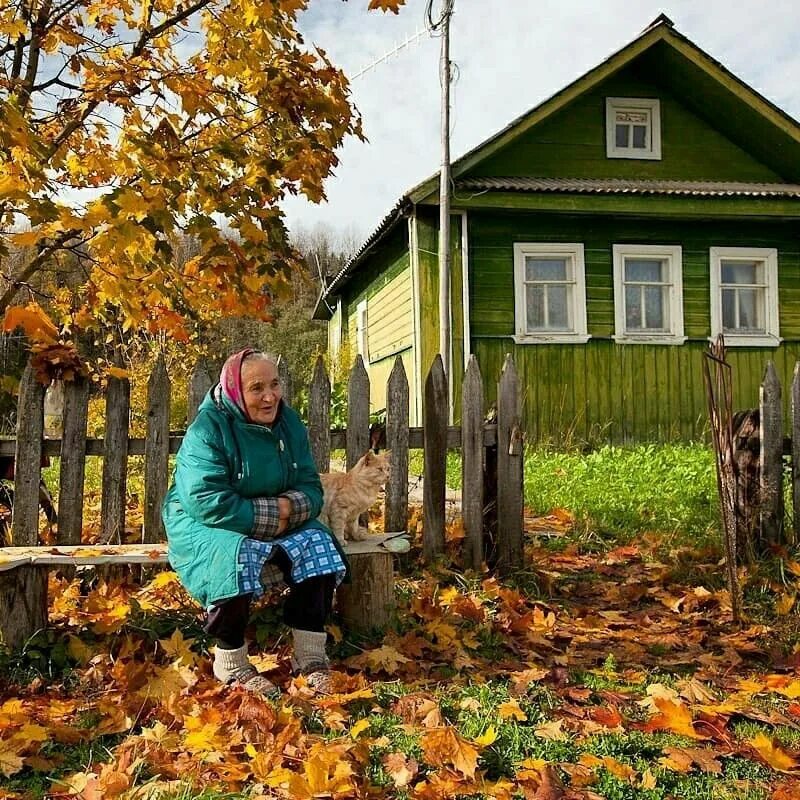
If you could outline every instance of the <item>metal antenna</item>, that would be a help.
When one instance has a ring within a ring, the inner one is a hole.
[[[386,52],[384,55],[362,68],[350,77],[351,82],[362,76],[373,69],[378,65],[388,60],[392,57],[396,55],[402,50],[419,41],[422,37],[428,33],[428,29],[422,28],[412,35],[408,36],[405,40]]]

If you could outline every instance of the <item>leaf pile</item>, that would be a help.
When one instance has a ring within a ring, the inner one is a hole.
[[[251,634],[264,646],[252,649],[253,662],[284,689],[279,703],[271,703],[216,683],[211,674],[207,640],[197,622],[198,612],[170,572],[161,573],[146,584],[104,583],[82,593],[80,581],[51,580],[51,619],[58,633],[50,644],[50,674],[23,679],[22,661],[8,662],[0,705],[0,771],[9,797],[115,798],[176,798],[187,785],[252,798],[476,797],[580,800],[705,797],[787,800],[800,794],[800,649],[761,623],[739,631],[731,626],[729,601],[714,564],[694,561],[692,570],[710,585],[680,580],[676,558],[660,560],[647,541],[598,554],[567,547],[559,552],[529,544],[527,570],[515,587],[492,578],[446,570],[411,573],[398,582],[399,611],[393,628],[380,640],[344,641],[333,625],[335,694],[319,697],[289,671],[288,644],[269,601],[256,608]],[[60,647],[63,668],[52,668]]]

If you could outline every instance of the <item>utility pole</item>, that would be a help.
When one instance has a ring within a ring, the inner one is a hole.
[[[451,66],[449,52],[450,19],[452,15],[455,0],[442,0],[440,73],[441,89],[441,148],[442,156],[440,176],[440,215],[438,256],[439,260],[439,314],[440,336],[439,350],[442,358],[445,373],[452,386],[451,343],[450,254],[450,184],[451,180],[450,161],[450,96]]]

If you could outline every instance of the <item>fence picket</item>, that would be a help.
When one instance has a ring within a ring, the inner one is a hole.
[[[791,475],[792,481],[793,521],[794,543],[800,542],[800,361],[795,363],[791,392],[792,426],[792,451],[791,456],[792,464]]]
[[[294,383],[289,364],[284,356],[280,355],[277,363],[278,371],[282,392],[282,398],[287,405],[292,406],[292,402],[294,397]]]
[[[408,473],[409,451],[409,386],[401,356],[397,356],[387,384],[386,435],[387,447],[391,452],[391,470],[385,493],[385,531],[406,531],[408,516]]]
[[[206,394],[213,384],[209,371],[208,364],[205,358],[199,358],[196,364],[189,383],[187,414],[187,426],[192,422],[197,413],[199,406]]]
[[[12,529],[12,545],[17,546],[36,546],[38,542],[39,520],[39,488],[41,476],[42,443],[44,427],[44,402],[45,388],[37,379],[32,363],[29,361],[23,373],[20,383],[15,461],[14,495]]]
[[[58,543],[68,545],[80,544],[82,531],[88,409],[90,383],[88,379],[82,376],[77,376],[74,380],[65,384],[65,389],[59,482],[58,527]]]
[[[761,442],[760,465],[760,525],[762,544],[776,544],[782,541],[783,516],[782,471],[783,423],[782,389],[773,361],[768,361],[760,391],[760,438]]]
[[[484,414],[483,407],[484,401],[482,379],[476,356],[471,355],[469,360],[462,387],[462,515],[465,534],[464,545],[465,551],[463,555],[465,565],[474,569],[479,569],[483,560],[483,475],[484,443],[483,426]]]
[[[369,378],[361,355],[358,354],[350,374],[348,384],[348,411],[346,441],[346,466],[349,471],[361,457],[369,448],[369,422],[370,388]]]
[[[330,415],[331,383],[326,370],[323,357],[319,355],[316,362],[309,391],[308,427],[311,450],[318,472],[327,473],[330,469]]]
[[[423,559],[430,562],[436,555],[444,552],[445,540],[445,502],[447,446],[446,435],[449,416],[449,402],[448,385],[441,356],[437,354],[426,378],[423,405],[424,427],[423,534]]]
[[[121,543],[124,534],[126,503],[126,490],[130,396],[130,383],[128,378],[109,377],[106,398],[106,426],[104,444],[101,511],[101,538],[104,543]]]
[[[498,515],[497,552],[498,556],[497,567],[500,574],[506,574],[523,566],[523,440],[521,428],[521,401],[518,376],[513,359],[509,353],[506,357],[498,387],[498,429],[497,433],[498,449],[497,481]]]
[[[147,423],[145,447],[144,482],[145,503],[143,539],[144,543],[154,543],[166,540],[161,515],[161,507],[168,488],[169,436],[169,418],[171,394],[171,386],[163,353],[158,359],[148,380],[147,399]]]

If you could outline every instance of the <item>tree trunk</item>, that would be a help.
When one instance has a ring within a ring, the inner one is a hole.
[[[375,552],[363,554],[349,554],[348,559],[351,570],[352,583],[339,588],[337,599],[338,609],[345,624],[349,629],[360,632],[367,632],[374,629],[383,629],[388,625],[394,605],[394,590],[393,561],[390,553]]]

